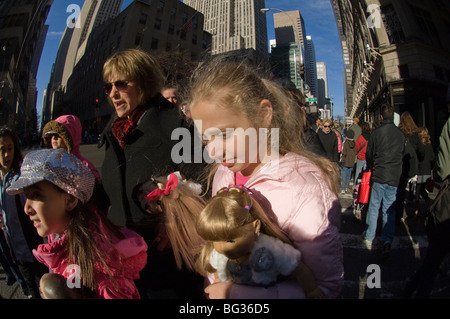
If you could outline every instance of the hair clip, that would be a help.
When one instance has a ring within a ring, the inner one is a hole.
[[[244,206],[245,209],[249,211],[251,208],[249,205]]]

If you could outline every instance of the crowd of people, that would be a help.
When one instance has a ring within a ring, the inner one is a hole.
[[[368,227],[361,239],[369,250],[374,240],[380,204],[382,209],[384,257],[388,258],[395,229],[395,219],[406,196],[404,190],[409,182],[418,185],[412,199],[418,204],[421,195],[428,200],[425,185],[436,176],[431,170],[439,169],[440,181],[448,179],[449,167],[443,167],[442,156],[429,156],[430,149],[434,153],[427,129],[414,127],[410,114],[404,113],[398,127],[393,122],[393,108],[389,105],[382,106],[382,124],[377,129],[355,117],[352,125],[344,129],[338,121],[309,119],[294,96],[250,66],[215,58],[200,65],[190,77],[188,96],[179,97],[177,84],[168,82],[155,57],[139,48],[116,52],[105,62],[103,70],[104,89],[114,113],[100,137],[99,146],[106,150],[101,172],[81,154],[79,148],[82,139],[81,122],[75,115],[64,115],[46,124],[41,135],[47,148],[29,152],[23,159],[16,135],[7,128],[0,129],[1,206],[0,261],[10,285],[16,281],[29,298],[65,299],[88,298],[111,299],[209,298],[213,299],[266,298],[339,298],[344,278],[343,249],[339,232],[341,213],[338,193],[346,193],[352,181],[354,190],[363,171],[371,170],[373,184],[366,222]],[[180,153],[202,154],[202,161],[179,162],[174,160],[173,149],[184,140],[171,134],[177,129],[186,129],[192,137]],[[256,131],[256,148],[251,148],[251,137],[241,131]],[[409,290],[420,289],[423,281],[419,275]],[[434,265],[443,259],[441,252],[430,257]],[[448,152],[448,139],[440,143],[443,152]],[[427,275],[436,269],[428,266]],[[416,204],[415,215],[421,214]]]

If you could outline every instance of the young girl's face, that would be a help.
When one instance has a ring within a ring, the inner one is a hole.
[[[3,174],[5,174],[11,169],[13,160],[14,158],[14,144],[12,139],[8,136],[4,137],[0,137],[0,169]]]
[[[258,133],[250,121],[246,116],[232,112],[229,108],[219,107],[214,103],[207,101],[201,101],[191,109],[191,115],[198,129],[207,145],[206,148],[211,159],[221,164],[234,172],[239,172],[245,176],[250,176],[262,165],[259,153],[259,149],[258,145],[259,141]],[[248,132],[255,132],[256,134],[252,136]]]
[[[53,134],[51,138],[51,144],[53,149],[58,149],[60,148],[67,149],[67,147],[64,141],[58,134]]]
[[[34,226],[41,237],[45,237],[51,234],[61,234],[65,231],[68,221],[68,216],[67,212],[70,211],[73,204],[73,197],[66,193],[60,191],[48,181],[43,181],[25,188],[24,192],[27,198],[24,209],[25,212],[30,218],[34,222]]]

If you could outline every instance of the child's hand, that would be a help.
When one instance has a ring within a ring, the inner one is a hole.
[[[306,295],[307,299],[323,299],[325,298],[325,294],[324,293],[320,288],[316,286],[316,288],[311,291],[307,292]]]

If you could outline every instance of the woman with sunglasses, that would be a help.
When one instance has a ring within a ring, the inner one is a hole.
[[[133,190],[142,182],[167,171],[181,170],[187,177],[191,177],[188,172],[175,166],[171,159],[172,147],[180,141],[171,139],[171,134],[175,129],[188,126],[182,113],[160,93],[165,80],[157,60],[148,53],[139,49],[129,49],[115,54],[106,61],[103,68],[104,89],[110,103],[116,109],[100,140],[99,147],[105,146],[105,156],[102,168],[102,181],[111,202],[108,218],[116,224],[134,230],[144,238],[149,246],[147,266],[140,272],[140,280],[136,282],[142,298],[178,298],[195,297],[195,292],[191,290],[193,280],[202,280],[192,272],[177,269],[171,248],[167,248],[168,238],[164,236],[165,230],[158,226],[163,222],[156,217],[144,213],[133,200]]]
[[[324,149],[326,153],[326,158],[333,162],[337,163],[339,160],[339,148],[337,135],[333,131],[331,126],[333,125],[331,120],[326,119],[323,124],[323,128],[318,130],[319,139],[322,143]]]

